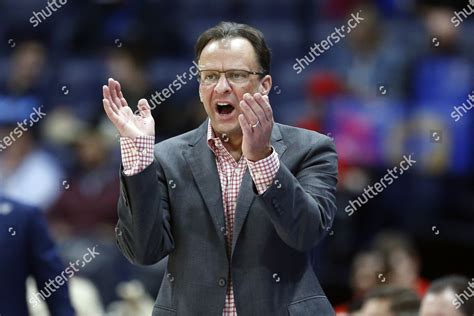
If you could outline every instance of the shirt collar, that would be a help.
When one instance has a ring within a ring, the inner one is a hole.
[[[224,147],[223,146],[221,139],[215,135],[215,133],[212,128],[211,124],[209,119],[208,123],[207,136],[207,140],[208,146],[213,152],[216,156],[219,156],[220,152],[219,148],[220,149]]]
[[[209,119],[207,133],[207,138],[208,146],[212,151],[217,158],[219,159],[223,159],[233,164],[238,164],[242,162],[242,161],[246,161],[245,157],[241,156],[243,157],[237,163],[225,147],[221,139],[217,136],[216,135],[211,125],[210,121]]]

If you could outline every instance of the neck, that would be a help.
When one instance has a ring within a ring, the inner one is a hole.
[[[243,137],[242,133],[237,133],[233,135],[228,135],[228,141],[224,141],[222,142],[227,151],[229,152],[236,161],[239,161],[242,155],[242,141]]]

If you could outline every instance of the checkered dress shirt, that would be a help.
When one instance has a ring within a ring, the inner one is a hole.
[[[246,168],[248,167],[258,193],[262,195],[271,184],[280,166],[278,155],[274,149],[270,156],[256,162],[252,162],[243,157],[237,162],[225,148],[220,138],[216,137],[209,122],[207,137],[208,145],[216,157],[216,164],[219,175],[222,192],[223,205],[226,224],[226,236],[228,257],[230,257],[232,243],[233,229],[237,199],[240,187]],[[153,162],[153,153],[154,137],[150,136],[144,136],[138,137],[134,140],[122,137],[120,140],[121,144],[122,160],[125,175],[129,176],[140,172]],[[228,285],[223,312],[223,316],[237,316],[236,308],[231,277],[231,271],[228,272]]]

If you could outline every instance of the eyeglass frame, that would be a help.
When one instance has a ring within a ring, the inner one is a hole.
[[[229,84],[232,84],[226,76],[227,72],[234,71],[242,71],[248,74],[249,75],[255,75],[264,76],[268,73],[263,72],[247,71],[249,70],[239,69],[230,69],[222,71],[209,69],[199,69],[198,67],[198,73],[197,80],[201,86],[202,85],[207,86],[211,86],[218,83],[220,79],[220,75],[223,74]],[[219,74],[219,77],[215,83],[207,84],[203,84],[201,81],[201,72],[203,71],[208,71],[215,72]]]

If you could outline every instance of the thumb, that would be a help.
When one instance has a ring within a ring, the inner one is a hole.
[[[143,98],[138,101],[138,110],[141,116],[145,118],[150,117],[151,115],[151,110],[147,100]]]

